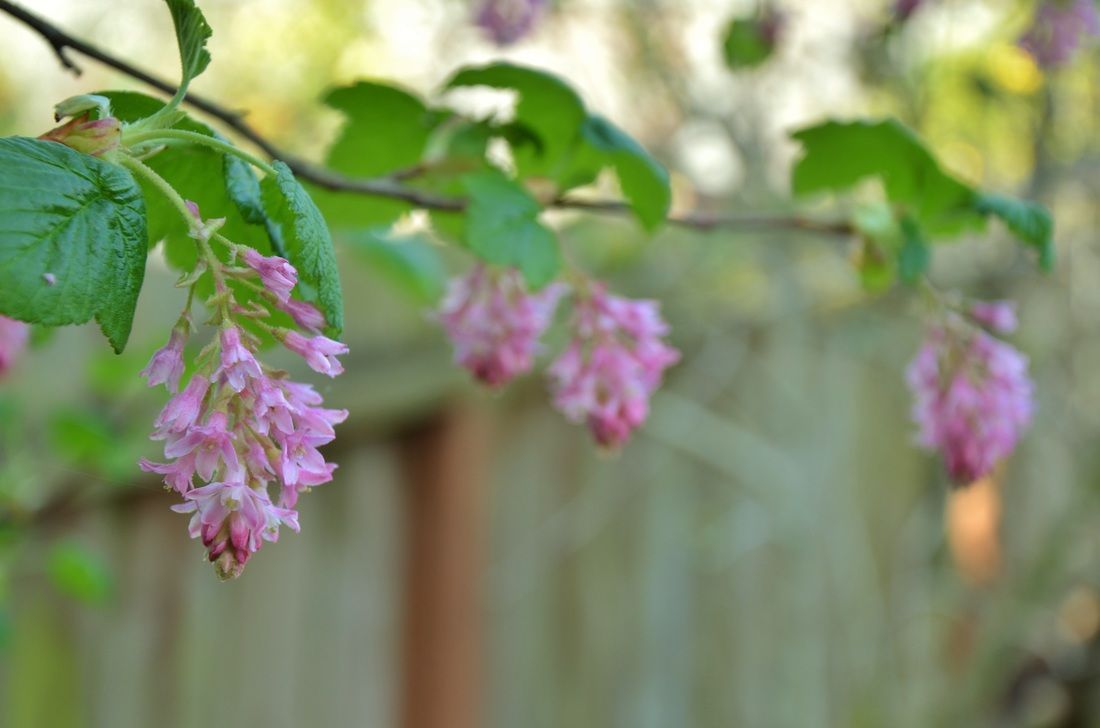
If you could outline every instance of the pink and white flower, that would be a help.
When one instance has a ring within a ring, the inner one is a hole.
[[[679,361],[679,352],[662,340],[670,330],[660,315],[656,301],[626,299],[608,294],[603,284],[593,284],[588,296],[577,302],[573,320],[574,336],[571,344],[549,369],[555,406],[573,421],[587,423],[598,444],[610,448],[620,447],[647,418],[650,398],[661,384],[664,370]]]
[[[211,380],[222,380],[236,392],[242,392],[249,380],[263,376],[259,364],[249,349],[242,344],[240,329],[235,326],[226,326],[221,331],[221,363]]]
[[[140,373],[147,381],[150,387],[164,384],[169,391],[174,393],[178,391],[179,382],[184,370],[183,351],[186,338],[186,326],[178,326],[173,329],[168,343],[154,354],[146,367]]]
[[[242,247],[241,259],[259,275],[262,284],[282,303],[286,303],[292,290],[297,284],[298,278],[296,269],[286,259],[276,256],[263,256],[252,248]]]
[[[346,345],[321,335],[317,335],[307,338],[294,331],[288,331],[285,335],[283,341],[287,348],[303,357],[307,363],[314,371],[333,377],[343,373],[344,369],[336,357],[348,353],[348,349]]]
[[[951,314],[942,322],[930,327],[924,342],[907,370],[907,379],[914,396],[913,418],[919,428],[919,441],[924,447],[940,451],[952,480],[964,485],[989,474],[997,464],[1011,453],[1031,421],[1034,408],[1032,382],[1028,374],[1028,359],[1009,344],[996,338],[956,314]],[[1002,312],[991,319],[1001,324],[1008,323]]]
[[[455,362],[466,368],[481,382],[491,387],[501,387],[514,377],[532,370],[540,338],[551,322],[558,302],[568,289],[564,284],[555,283],[534,294],[527,292],[521,275],[517,270],[492,271],[479,264],[466,275],[453,280],[437,315],[453,344]]]

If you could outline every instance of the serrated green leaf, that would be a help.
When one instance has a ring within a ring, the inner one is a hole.
[[[774,43],[768,39],[762,20],[757,18],[739,18],[730,22],[723,37],[722,47],[724,60],[730,69],[737,70],[757,67],[770,58],[774,50]]]
[[[540,288],[554,278],[560,268],[560,253],[555,236],[538,221],[540,205],[522,186],[498,172],[483,172],[463,178],[470,199],[464,235],[465,244],[477,255],[488,262],[519,269],[532,289]]]
[[[340,237],[362,256],[370,267],[412,299],[421,304],[433,304],[444,292],[447,271],[434,245],[422,235],[398,236],[386,229],[377,228],[344,233]]]
[[[206,43],[212,34],[212,30],[193,0],[165,0],[172,17],[180,53],[182,77],[181,86],[185,86],[204,71],[212,58],[206,48]]]
[[[671,192],[668,172],[635,140],[603,117],[593,114],[586,119],[582,131],[583,138],[596,149],[603,153],[615,169],[623,192],[636,216],[647,230],[652,231],[664,223],[671,201]]]
[[[263,206],[262,195],[259,180],[249,163],[236,156],[226,155],[223,159],[225,183],[227,194],[234,203],[242,218],[248,223],[261,226],[266,230],[272,251],[283,258],[288,257],[279,226],[271,220]]]
[[[331,237],[323,217],[305,189],[298,183],[289,167],[281,161],[274,161],[276,176],[266,176],[261,183],[264,206],[272,220],[280,226],[288,258],[298,271],[300,282],[306,284],[302,293],[319,306],[327,321],[326,334],[337,337],[343,329],[343,300],[338,269]]]
[[[60,591],[83,602],[95,604],[101,604],[108,600],[113,590],[113,578],[109,568],[101,557],[75,542],[67,541],[58,544],[50,551],[47,568],[49,576],[54,586]]]
[[[117,353],[122,351],[128,339],[145,269],[146,252],[146,211],[140,188],[127,170],[56,143],[23,138],[0,139],[0,233],[0,313],[27,322],[53,326],[84,323],[94,317]]]
[[[461,69],[444,86],[448,89],[471,86],[479,86],[514,90],[518,96],[515,112],[515,121],[533,131],[541,141],[540,148],[527,147],[528,153],[516,152],[516,162],[523,176],[541,175],[557,179],[577,142],[586,114],[584,103],[571,86],[559,77],[548,72],[503,62]]]
[[[191,144],[169,146],[145,160],[146,164],[172,185],[183,197],[196,203],[205,218],[224,218],[226,222],[220,232],[231,240],[251,246],[265,253],[278,252],[270,243],[270,234],[246,220],[240,198],[240,180],[232,178],[224,156],[213,149]],[[148,217],[149,246],[163,241],[166,258],[173,267],[182,271],[192,270],[197,258],[194,240],[189,237],[187,225],[176,209],[159,190],[139,180],[145,195]],[[164,101],[139,93],[102,90],[100,94],[110,99],[114,115],[124,122],[132,122],[150,116],[164,107]],[[217,137],[210,127],[182,114],[173,128]]]
[[[944,172],[933,156],[914,133],[893,118],[878,121],[828,122],[796,132],[791,136],[803,145],[803,156],[796,162],[792,177],[792,188],[795,195],[806,195],[818,192],[845,190],[870,177],[878,177],[882,182],[888,199],[912,215],[930,235],[953,235],[969,229],[982,229],[985,217],[975,211],[975,191]]]
[[[1053,268],[1054,260],[1053,233],[1053,219],[1046,207],[1041,204],[991,193],[984,193],[979,195],[976,206],[979,211],[999,218],[1020,240],[1038,251],[1040,267],[1048,272]]]

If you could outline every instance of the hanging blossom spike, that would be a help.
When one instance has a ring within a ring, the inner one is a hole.
[[[950,476],[958,485],[966,485],[989,474],[999,462],[1011,453],[1031,421],[1034,409],[1033,384],[1028,374],[1028,360],[1022,353],[981,327],[1000,333],[1009,333],[1016,328],[1015,310],[1010,302],[983,303],[976,304],[964,315],[952,313],[929,327],[924,342],[908,368],[907,379],[914,396],[913,418],[918,427],[918,440],[923,447],[940,451]]]
[[[282,525],[298,531],[298,513],[293,510],[301,493],[331,480],[337,465],[326,462],[318,449],[335,439],[334,426],[346,420],[347,410],[325,409],[320,395],[310,385],[289,381],[285,372],[273,370],[255,357],[259,342],[235,320],[246,314],[292,348],[298,347],[312,367],[333,377],[343,369],[336,357],[348,352],[344,345],[318,335],[308,339],[297,332],[265,326],[260,315],[275,308],[296,310],[314,328],[324,327],[324,319],[313,306],[290,299],[296,276],[287,260],[262,256],[236,245],[234,249],[251,269],[230,269],[211,255],[205,256],[215,278],[215,294],[206,302],[220,328],[216,339],[199,354],[199,365],[182,391],[174,396],[156,419],[152,439],[164,441],[166,464],[142,460],[141,469],[163,476],[165,484],[185,498],[173,511],[192,514],[189,530],[192,537],[201,539],[218,576],[224,579],[236,577],[263,543],[277,540]],[[177,385],[188,318],[185,312],[168,343],[150,362],[146,376],[150,384]],[[268,297],[264,303],[239,304],[223,276],[255,275]],[[200,247],[209,245],[220,221],[201,221],[197,206],[188,205],[195,218],[193,234]]]
[[[1100,35],[1100,14],[1093,0],[1043,0],[1037,10],[1031,26],[1018,42],[1020,46],[1035,58],[1036,62],[1044,68],[1051,69],[1064,65],[1071,61],[1087,38]]]
[[[515,269],[493,270],[479,264],[467,274],[452,280],[448,292],[435,316],[441,322],[453,344],[455,362],[469,370],[476,379],[490,387],[499,388],[515,377],[531,370],[539,347],[539,339],[551,322],[559,301],[569,288],[564,283],[552,283],[536,293],[528,293],[521,274]]]
[[[475,22],[489,37],[498,46],[510,45],[522,39],[534,30],[547,9],[548,0],[484,0],[475,17]]]
[[[663,340],[670,328],[660,315],[658,302],[648,300],[632,300],[608,294],[604,283],[593,283],[585,296],[576,303],[573,321],[573,338],[568,347],[549,368],[555,406],[571,420],[586,423],[599,445],[613,449],[623,445],[648,416],[649,399],[661,384],[664,370],[679,361],[680,353]]]
[[[29,326],[23,322],[0,315],[0,376],[11,368],[24,351],[29,337]]]

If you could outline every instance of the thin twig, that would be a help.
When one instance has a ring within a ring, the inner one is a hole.
[[[263,151],[269,158],[281,160],[299,177],[327,190],[402,200],[420,208],[461,213],[468,201],[459,197],[442,196],[402,184],[403,180],[417,176],[422,170],[420,166],[399,170],[392,175],[370,178],[352,178],[286,153],[263,136],[246,122],[242,113],[233,111],[194,93],[188,93],[183,102],[215,118]],[[48,21],[6,0],[0,0],[0,10],[21,22],[41,36],[49,45],[64,68],[78,75],[82,72],[65,52],[72,50],[170,95],[178,91],[176,87],[92,45],[75,38]],[[671,224],[703,231],[718,229],[785,229],[829,235],[850,236],[855,231],[847,222],[816,221],[795,216],[736,215],[709,213],[699,211],[671,215],[667,220]],[[550,207],[613,214],[630,213],[630,207],[622,201],[604,200],[591,201],[564,197],[551,202]]]

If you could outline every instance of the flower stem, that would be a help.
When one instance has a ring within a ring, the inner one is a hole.
[[[129,145],[151,142],[178,140],[205,146],[229,155],[237,157],[261,170],[268,175],[276,175],[275,170],[271,165],[255,156],[246,152],[231,144],[211,136],[192,131],[177,129],[154,129],[145,131],[138,131],[125,136],[125,142]]]

